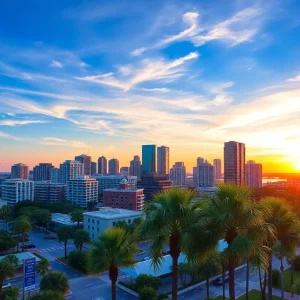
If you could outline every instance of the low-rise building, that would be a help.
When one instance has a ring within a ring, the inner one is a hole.
[[[7,201],[8,206],[14,206],[17,202],[27,200],[33,201],[34,199],[34,183],[33,181],[18,179],[11,179],[3,181],[2,186],[2,201]]]
[[[53,183],[50,181],[38,181],[40,182],[35,182],[34,187],[34,197],[35,201],[38,201],[47,203],[51,203],[63,201],[67,198],[66,197],[67,184]]]
[[[63,226],[70,226],[75,227],[78,225],[77,222],[72,222],[71,219],[71,215],[69,214],[56,213],[52,213],[52,222],[55,228],[59,228]],[[82,225],[82,222],[80,222],[79,225]]]
[[[124,221],[129,224],[133,224],[134,219],[144,217],[143,212],[130,210],[122,209],[107,207],[101,207],[98,211],[88,212],[84,213],[84,230],[88,231],[92,240],[95,240],[99,234],[103,233],[106,230],[110,228],[115,227],[118,222]]]

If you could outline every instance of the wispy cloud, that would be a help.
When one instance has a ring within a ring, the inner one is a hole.
[[[288,79],[287,81],[290,82],[300,82],[300,75],[298,76],[297,76],[293,78]]]
[[[163,48],[177,41],[189,41],[194,44],[195,48],[203,45],[210,41],[217,40],[227,42],[230,46],[234,46],[244,42],[251,41],[254,36],[256,35],[259,30],[258,24],[254,21],[262,14],[262,10],[258,8],[247,8],[240,11],[233,16],[231,18],[216,24],[213,26],[206,26],[200,25],[199,19],[200,17],[198,12],[188,12],[183,15],[182,21],[187,27],[186,29],[174,35],[164,38],[160,40],[152,46],[142,47],[134,50],[131,54],[135,56],[140,55],[146,51],[152,49]]]
[[[42,123],[46,123],[46,121],[38,120],[10,120],[6,119],[8,120],[0,120],[0,126],[16,126],[32,124]]]
[[[52,67],[62,68],[63,66],[63,64],[61,62],[54,60],[53,59],[50,65]]]
[[[41,144],[53,146],[74,147],[72,148],[88,148],[88,147],[84,142],[73,140],[68,140],[52,137],[45,137],[40,140],[40,142]]]

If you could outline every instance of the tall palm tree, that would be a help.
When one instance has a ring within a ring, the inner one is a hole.
[[[36,265],[36,272],[41,275],[44,276],[49,272],[50,264],[48,260],[46,259],[41,259]]]
[[[71,221],[73,222],[77,222],[77,228],[79,228],[80,222],[83,222],[83,210],[79,209],[74,209],[71,213]]]
[[[201,210],[199,207],[199,202],[192,204],[192,200],[196,197],[196,191],[184,190],[178,188],[174,188],[164,192],[156,194],[153,200],[145,209],[145,211],[147,218],[141,225],[141,230],[142,234],[152,240],[152,244],[150,247],[150,257],[153,259],[152,262],[155,268],[160,269],[163,260],[162,253],[163,247],[167,244],[169,244],[170,254],[172,258],[172,299],[177,300],[178,284],[178,259],[181,252],[184,234],[189,231],[190,227],[198,220],[198,214]]]
[[[262,200],[261,202],[266,203],[270,208],[271,213],[267,219],[267,222],[273,226],[274,231],[274,235],[267,239],[267,246],[269,247],[268,256],[268,296],[269,300],[273,299],[272,298],[272,260],[273,252],[272,247],[277,240],[289,253],[293,253],[300,244],[300,224],[298,220],[297,215],[293,212],[291,207],[286,203],[284,199],[278,198],[270,198],[270,197]]]
[[[72,227],[67,225],[62,227],[61,227],[57,233],[58,239],[60,242],[64,242],[65,258],[67,258],[67,243],[70,238],[71,240],[71,238],[73,231]]]
[[[4,281],[8,279],[8,278],[12,278],[14,275],[14,267],[8,260],[2,259],[4,260],[0,260],[0,299],[2,299],[2,288]]]
[[[93,242],[92,247],[90,251],[89,260],[90,267],[93,272],[100,272],[108,270],[109,272],[109,277],[112,283],[111,287],[112,291],[112,300],[116,300],[116,283],[118,278],[119,266],[129,267],[135,264],[134,254],[137,250],[137,245],[134,237],[123,229],[119,228],[111,228],[106,230],[103,234],[99,235],[97,240]]]
[[[77,230],[74,236],[74,240],[73,238],[74,243],[79,250],[82,251],[82,246],[83,248],[84,243],[89,243],[90,241],[90,237],[88,232],[82,229],[78,229],[80,230]]]
[[[22,234],[22,244],[23,246],[22,251],[24,251],[25,237],[26,234],[30,231],[32,227],[28,217],[24,216],[19,216],[15,222],[14,227],[15,225],[14,229],[17,234]]]

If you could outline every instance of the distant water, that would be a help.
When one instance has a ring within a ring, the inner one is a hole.
[[[262,183],[264,184],[268,183],[272,183],[282,181],[287,181],[287,179],[283,178],[276,177],[268,178],[263,177],[262,179]]]

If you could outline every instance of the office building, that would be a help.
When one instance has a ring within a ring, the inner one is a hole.
[[[224,183],[230,183],[238,185],[245,185],[245,144],[233,141],[229,141],[224,143]]]
[[[27,180],[28,178],[28,166],[25,164],[20,163],[13,165],[11,168],[11,179],[20,179]]]
[[[50,163],[40,163],[39,165],[34,167],[33,170],[33,181],[41,181],[50,180],[51,178],[51,170],[53,169],[53,165]]]
[[[214,159],[213,162],[215,174],[214,173],[215,179],[217,181],[221,180],[222,176],[221,178],[221,159]]]
[[[95,162],[91,162],[91,176],[93,176],[97,174],[97,163]]]
[[[98,183],[95,178],[91,178],[87,176],[79,176],[75,179],[69,180],[67,183],[67,200],[72,202],[72,204],[78,206],[82,208],[86,208],[87,207],[89,202],[94,202],[92,203],[98,202]]]
[[[214,174],[214,166],[208,163],[209,162],[205,162],[203,163],[202,163],[198,166],[193,168],[193,174],[194,186],[197,187],[212,187],[215,185]]]
[[[251,160],[247,162],[245,166],[246,180],[246,184],[247,186],[257,188],[262,187],[262,164],[255,163],[253,160]]]
[[[144,214],[142,212],[138,211],[122,209],[107,207],[101,207],[98,211],[88,212],[84,213],[84,230],[89,232],[90,238],[94,240],[107,229],[112,228],[116,226],[118,222],[122,222],[124,221],[129,225],[133,223],[136,218],[144,218]]]
[[[143,189],[132,189],[128,181],[124,178],[121,182],[118,188],[106,189],[103,192],[103,205],[107,207],[126,209],[133,210],[137,210],[141,211],[144,207],[144,194]]]
[[[163,146],[157,148],[157,170],[158,174],[163,174],[168,175],[169,173],[170,168],[169,165],[169,147]]]
[[[6,201],[9,206],[14,206],[17,202],[26,200],[33,201],[34,199],[34,183],[33,181],[18,179],[11,179],[7,180],[2,181],[2,201]]]
[[[84,166],[84,175],[89,176],[91,175],[91,156],[90,156],[83,154],[82,155],[76,156],[75,157],[75,161],[77,161],[83,164]]]
[[[118,175],[119,173],[119,163],[118,159],[112,158],[114,159],[110,159],[108,163],[109,175]]]
[[[59,182],[62,183],[66,184],[68,181],[76,178],[79,176],[83,176],[84,174],[84,164],[74,160],[67,160],[62,164],[60,164],[59,178]]]
[[[104,176],[100,175],[93,176],[98,182],[98,191],[99,195],[102,195],[103,194],[103,190],[113,188],[118,188],[122,179],[126,178],[130,186],[130,188],[135,189],[137,188],[137,177],[135,176],[112,175],[111,176],[109,175]]]
[[[106,157],[102,156],[98,158],[98,175],[107,175],[107,161]]]
[[[34,187],[34,200],[46,203],[52,203],[64,201],[66,200],[66,196],[67,186],[64,184],[57,183],[53,183],[50,181],[38,181],[40,182],[35,182]]]
[[[204,158],[200,157],[197,157],[197,167],[198,167],[207,161],[204,160]]]
[[[129,175],[129,167],[121,167],[120,170],[120,175],[127,176]]]
[[[50,171],[50,179],[52,183],[58,183],[62,182],[60,180],[60,169],[58,168],[52,168]]]
[[[140,181],[138,181],[138,188],[143,189],[144,189],[145,200],[147,201],[151,201],[154,194],[157,193],[165,191],[172,188],[172,181],[168,179],[168,175],[158,174],[149,174],[145,175],[142,175]]]
[[[186,183],[186,167],[185,167],[183,162],[175,162],[175,163],[171,169],[170,170],[170,179],[175,186],[184,187]]]
[[[133,159],[133,160],[130,161],[130,167],[129,174],[132,176],[137,176],[138,179],[142,178],[141,177],[141,161],[139,156],[137,155],[135,155]]]
[[[142,174],[146,175],[149,174],[156,173],[156,145],[142,145]]]

